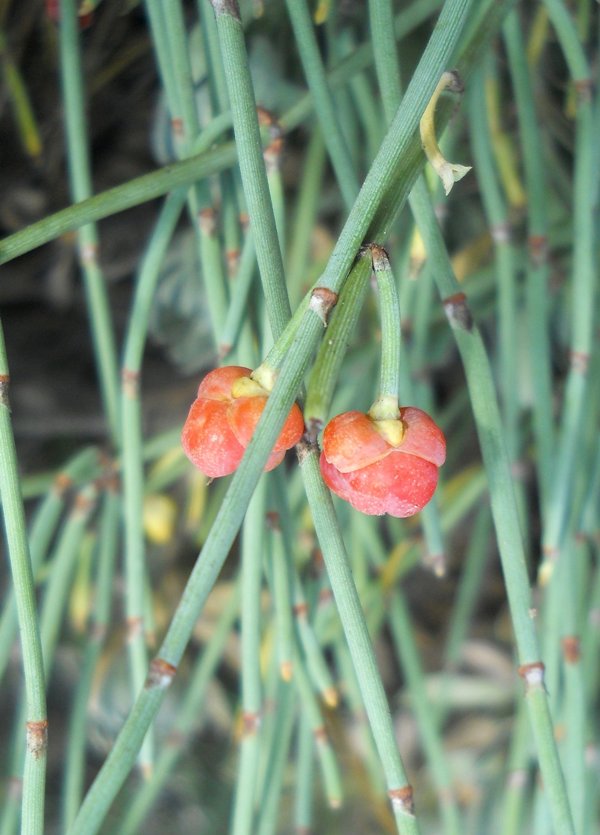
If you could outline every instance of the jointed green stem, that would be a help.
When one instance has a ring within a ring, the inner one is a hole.
[[[266,477],[263,475],[252,497],[242,531],[241,608],[241,677],[242,697],[241,701],[243,734],[241,740],[237,782],[231,827],[232,835],[252,835],[254,824],[257,778],[261,738],[262,691],[260,666],[257,662],[260,656],[261,622],[261,585],[266,524],[265,507]]]
[[[123,475],[125,526],[126,609],[129,632],[128,648],[130,656],[132,693],[136,694],[142,686],[146,675],[148,659],[145,639],[144,616],[146,601],[146,568],[143,523],[143,501],[144,479],[140,392],[140,373],[152,301],[161,266],[186,197],[186,190],[180,189],[171,194],[165,203],[139,272],[124,350],[122,378],[122,399]],[[152,739],[148,736],[141,758],[142,767],[149,771],[153,756]]]
[[[273,338],[277,341],[291,315],[291,311],[285,285],[284,270],[262,153],[262,145],[253,88],[250,77],[242,27],[236,1],[224,3],[213,0],[220,43],[234,125],[240,170],[256,252]]]
[[[492,509],[520,662],[525,673],[539,663],[540,656],[535,627],[531,614],[531,595],[518,514],[511,474],[490,366],[481,337],[473,323],[465,296],[459,291],[435,216],[427,195],[413,193],[413,206],[417,209],[420,227],[433,266],[437,284],[462,357],[485,466],[489,481]],[[540,764],[548,790],[548,795],[556,827],[560,832],[573,833],[573,824],[563,776],[554,739],[547,694],[543,686],[535,683],[528,687],[526,696],[537,745]]]
[[[36,835],[41,835],[44,828],[44,810],[47,740],[47,723],[44,665],[31,560],[27,538],[25,516],[20,490],[17,458],[11,422],[8,390],[10,381],[3,330],[0,322],[0,495],[19,624],[25,688],[25,704],[22,713],[26,722],[26,748],[22,795],[22,831]],[[23,734],[24,724],[18,724],[19,738]]]
[[[83,73],[79,47],[78,25],[74,0],[60,0],[60,50],[65,122],[71,190],[74,201],[82,201],[91,196],[92,190],[83,89]],[[97,366],[104,406],[113,444],[119,445],[118,379],[116,350],[105,282],[98,261],[98,237],[96,227],[91,224],[81,226],[79,232],[79,254],[87,300]]]
[[[317,446],[308,444],[301,449],[299,457],[308,499],[335,600],[359,682],[364,703],[381,761],[399,833],[417,833],[419,829],[412,807],[412,790],[409,785],[396,743],[388,704],[381,680],[367,628],[333,506],[331,496],[320,475]]]

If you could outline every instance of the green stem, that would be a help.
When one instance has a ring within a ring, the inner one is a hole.
[[[488,358],[480,335],[473,322],[467,301],[455,278],[435,215],[427,194],[413,192],[413,205],[417,208],[420,227],[434,271],[438,288],[462,358],[485,467],[489,481],[492,509],[521,669],[528,676],[526,697],[542,770],[557,831],[572,834],[573,824],[563,776],[554,739],[547,694],[543,685],[543,675],[539,676],[539,651],[535,627],[531,616],[532,608],[530,587],[511,472]]]
[[[320,55],[310,14],[305,0],[286,0],[286,5],[293,29],[297,46],[322,130],[324,139],[346,207],[351,207],[359,190],[358,180],[347,145],[344,139],[338,119],[338,110],[328,87],[327,76]]]
[[[262,690],[260,664],[261,617],[260,613],[261,589],[266,521],[265,510],[266,477],[262,476],[250,502],[242,531],[241,606],[241,639],[242,735],[231,829],[232,835],[250,835],[254,830],[258,765],[261,739],[260,720],[262,705]]]
[[[78,453],[56,474],[46,495],[36,511],[32,521],[29,536],[29,547],[34,578],[38,575],[39,569],[46,557],[49,546],[54,535],[61,514],[64,509],[67,491],[75,484],[79,484],[81,480],[90,479],[100,474],[98,449],[94,448],[87,448]],[[0,622],[0,680],[3,675],[11,654],[18,624],[15,594],[12,588],[3,603],[3,610]]]
[[[257,835],[274,835],[277,831],[279,803],[286,769],[285,765],[289,751],[295,716],[296,701],[294,688],[289,684],[279,679],[275,699],[276,711],[272,736],[272,743],[264,781],[264,787],[260,805],[259,818],[255,831]]]
[[[395,277],[391,269],[387,254],[383,248],[371,246],[374,273],[376,278],[379,295],[379,308],[381,323],[381,358],[379,400],[386,401],[387,408],[376,416],[380,419],[389,418],[394,419],[398,417],[398,396],[401,342],[401,320],[398,294]]]
[[[79,47],[79,36],[75,0],[61,0],[59,35],[66,136],[72,197],[76,202],[91,197],[92,189],[84,101],[83,81],[84,77]],[[120,433],[118,404],[119,398],[116,349],[105,281],[98,262],[98,235],[95,225],[81,225],[78,236],[80,260],[84,282],[101,392],[113,444],[117,445]]]
[[[397,747],[390,711],[367,628],[333,506],[331,496],[322,479],[319,468],[317,446],[306,443],[301,449],[299,457],[309,504],[337,607],[359,682],[365,707],[382,765],[399,833],[417,833],[419,829],[412,807],[412,792]]]
[[[26,703],[24,708],[26,723],[26,748],[22,795],[22,832],[41,835],[44,828],[44,807],[48,724],[46,706],[44,664],[31,559],[27,537],[24,509],[20,490],[19,471],[10,414],[8,391],[10,379],[3,330],[0,322],[0,493],[9,558],[15,595],[20,635]]]
[[[277,340],[289,320],[291,312],[285,284],[284,270],[262,152],[262,143],[244,39],[244,32],[235,0],[211,0],[215,10],[216,20],[233,119],[240,171],[256,252],[273,338]]]
[[[119,827],[120,835],[135,835],[165,783],[171,775],[187,744],[191,742],[193,732],[198,722],[198,716],[206,702],[206,691],[222,659],[227,641],[230,637],[234,622],[239,614],[239,583],[237,583],[227,601],[211,636],[200,653],[188,680],[182,702],[178,708],[177,715],[170,736],[158,753],[151,777],[136,792]]]
[[[332,745],[327,732],[320,707],[315,696],[312,684],[308,676],[305,666],[305,661],[298,652],[295,656],[294,673],[293,682],[297,689],[303,715],[308,720],[316,747],[317,755],[321,769],[324,793],[328,804],[331,809],[341,808],[343,798],[343,791],[339,768]]]
[[[118,541],[120,506],[120,497],[113,484],[109,485],[103,499],[97,546],[98,550],[95,607],[92,626],[81,669],[70,717],[65,759],[65,774],[63,804],[63,822],[65,830],[71,825],[79,808],[83,791],[85,771],[85,755],[87,740],[88,702],[93,679],[104,643],[109,624],[113,587],[114,567]]]
[[[134,698],[142,686],[146,675],[148,659],[145,640],[144,617],[146,601],[146,568],[143,521],[144,468],[143,470],[140,388],[140,372],[152,301],[161,266],[186,197],[184,189],[172,193],[165,203],[140,269],[125,341],[122,377],[122,396],[123,472],[125,536],[126,613],[129,633],[128,646],[131,668],[131,685]],[[152,737],[148,735],[140,761],[143,770],[148,774],[153,757]]]
[[[518,114],[527,194],[529,259],[527,265],[526,296],[529,328],[533,394],[533,415],[536,446],[536,468],[542,513],[547,509],[551,486],[551,474],[555,445],[552,411],[548,406],[552,399],[552,387],[548,322],[548,290],[549,274],[548,249],[547,190],[543,156],[540,152],[541,138],[536,116],[533,83],[528,65],[518,12],[514,9],[507,17],[504,32]]]
[[[162,196],[181,186],[187,186],[196,181],[227,169],[235,163],[236,153],[234,143],[226,143],[214,149],[166,166],[148,174],[135,178],[120,186],[114,187],[53,214],[4,239],[0,244],[0,265],[7,262],[85,224],[94,222]]]

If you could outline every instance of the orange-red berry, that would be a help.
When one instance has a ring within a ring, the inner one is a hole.
[[[446,446],[443,433],[426,413],[414,407],[400,408],[399,443],[391,443],[388,439],[394,433],[378,430],[378,422],[362,412],[352,411],[337,416],[328,423],[323,434],[320,465],[324,480],[331,490],[361,512],[372,515],[389,514],[398,517],[409,517],[421,510],[431,498],[437,485],[439,467],[445,462]]]
[[[235,396],[232,391],[238,380],[250,377],[252,370],[244,367],[230,366],[213,370],[200,383],[197,398],[192,405],[182,431],[182,446],[187,456],[194,465],[208,477],[224,476],[236,470],[261,416],[268,398],[267,392],[245,396]],[[304,431],[303,419],[299,407],[294,403],[266,464],[265,470],[271,470],[283,460],[286,450],[298,442]]]

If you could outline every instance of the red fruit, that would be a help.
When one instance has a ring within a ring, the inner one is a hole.
[[[224,476],[236,470],[250,441],[267,401],[268,393],[256,385],[257,393],[235,397],[232,390],[238,380],[252,376],[251,368],[233,366],[216,369],[208,374],[200,384],[197,398],[192,405],[182,431],[182,446],[189,460],[208,477]],[[300,408],[294,403],[265,466],[266,471],[273,469],[283,460],[286,450],[298,442],[304,431],[304,424]]]
[[[421,510],[432,497],[438,482],[438,467],[445,462],[446,446],[443,433],[426,413],[414,407],[400,408],[400,421],[405,432],[400,442],[395,446],[387,440],[385,430],[378,431],[378,422],[361,412],[355,411],[340,414],[327,424],[323,434],[320,468],[325,482],[331,490],[361,512],[372,515],[389,514],[398,517],[409,517]]]

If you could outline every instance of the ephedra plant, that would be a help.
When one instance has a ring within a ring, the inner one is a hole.
[[[578,833],[598,832],[598,534],[599,486],[596,288],[598,186],[597,9],[590,3],[437,0],[342,2],[205,0],[120,6],[59,0],[36,13],[60,82],[70,205],[9,233],[0,243],[6,283],[14,266],[54,240],[75,247],[103,417],[100,439],[72,432],[45,461],[28,455],[20,405],[11,416],[11,339],[0,346],[1,488],[8,561],[0,634],[0,669],[5,681],[0,833],[283,832]],[[154,169],[95,194],[94,91],[125,79],[143,54],[152,81]],[[32,81],[37,58],[18,49],[27,29],[23,10],[4,4],[0,29],[11,130],[38,165],[48,151]],[[150,204],[147,238],[137,260],[125,323],[104,266],[105,222],[132,229],[128,208]],[[147,401],[157,396],[165,431],[147,429]],[[110,47],[125,32],[123,53]]]

